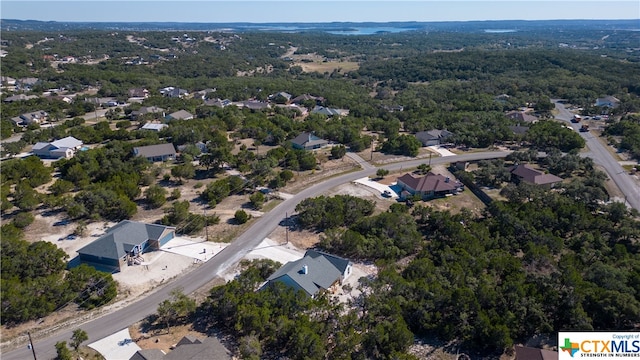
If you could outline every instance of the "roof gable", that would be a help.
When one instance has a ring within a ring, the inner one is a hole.
[[[153,145],[138,147],[134,147],[133,152],[138,156],[146,157],[147,158],[151,157],[164,156],[168,155],[175,156],[176,152],[173,144],[166,143],[162,144]]]
[[[69,136],[52,142],[51,144],[57,148],[74,148],[79,147],[83,145],[83,142],[71,136]]]
[[[563,179],[552,174],[547,174],[533,168],[527,164],[520,164],[512,167],[509,170],[512,174],[520,178],[524,181],[534,184],[541,185],[550,184],[554,183],[561,182]]]
[[[453,181],[442,175],[430,172],[422,177],[415,177],[408,173],[396,179],[415,191],[420,192],[433,192],[452,191],[460,187],[460,183]]]
[[[164,232],[169,229],[175,228],[154,224],[149,224],[125,220],[108,229],[105,234],[94,241],[78,250],[77,252],[81,254],[92,255],[105,258],[115,259],[119,259],[136,246],[148,240],[159,240]]]
[[[303,258],[288,263],[284,265],[268,278],[268,282],[279,281],[287,285],[304,290],[310,296],[314,296],[320,289],[329,289],[336,281],[340,280],[343,273],[338,267],[346,267],[350,262],[339,257],[315,251],[308,251]]]

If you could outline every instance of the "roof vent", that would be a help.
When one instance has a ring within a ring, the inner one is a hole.
[[[302,274],[308,274],[308,267],[307,265],[303,265],[301,270]]]

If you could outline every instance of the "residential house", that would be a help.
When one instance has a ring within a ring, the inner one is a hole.
[[[533,168],[527,164],[520,164],[518,165],[512,166],[509,170],[512,175],[512,180],[517,183],[522,181],[528,183],[538,185],[547,188],[551,188],[556,184],[562,182],[563,179],[552,174],[548,174],[540,171]]]
[[[0,83],[4,86],[15,86],[16,84],[16,79],[11,77],[5,76],[0,76]]]
[[[139,128],[142,130],[149,130],[158,132],[167,127],[169,126],[167,124],[159,123],[154,123],[148,122],[150,123],[146,123],[141,127]]]
[[[77,251],[79,255],[79,259],[81,263],[85,263],[100,269],[107,269],[114,272],[119,271],[123,265],[130,265],[142,262],[140,257],[145,251],[157,250],[175,237],[175,227],[124,220],[107,230],[105,234]]]
[[[132,119],[138,119],[142,117],[147,114],[161,114],[164,118],[164,109],[156,106],[152,106],[150,107],[142,107],[138,110],[132,111],[130,115]]]
[[[336,116],[344,116],[348,115],[349,111],[350,110],[344,109],[330,108],[322,106],[315,106],[311,111],[312,114],[320,114],[325,115],[329,117]]]
[[[165,116],[165,120],[169,121],[174,120],[189,120],[194,119],[194,115],[190,113],[185,110],[180,110],[173,113],[169,114]]]
[[[4,99],[4,102],[11,103],[11,102],[20,101],[25,101],[38,98],[39,97],[35,95],[31,95],[19,94],[18,95],[10,96]]]
[[[538,122],[538,118],[525,112],[521,111],[511,111],[506,114],[507,117],[511,119],[515,120],[519,122],[532,123]]]
[[[234,104],[242,108],[247,108],[251,110],[262,110],[270,108],[270,104],[265,102],[254,100],[245,100],[247,101],[243,101],[235,103]]]
[[[83,142],[71,136],[69,136],[62,139],[56,140],[52,142],[38,142],[32,146],[32,152],[33,154],[42,158],[54,159],[65,158],[71,158],[76,152],[82,148]]]
[[[213,88],[206,88],[208,89],[201,90],[194,93],[194,98],[199,98],[203,100],[205,100],[208,98],[208,94],[213,93],[217,91],[217,89]]]
[[[207,151],[207,144],[201,141],[199,141],[194,144],[199,150],[202,153],[206,153]],[[180,152],[184,151],[187,147],[191,145],[192,144],[186,145],[188,144],[182,144],[184,145],[180,145],[177,147]]]
[[[309,150],[321,148],[328,145],[328,141],[322,139],[310,133],[303,132],[291,140],[292,146],[296,149]]]
[[[276,104],[276,107],[292,110],[296,111],[299,114],[296,116],[303,116],[308,114],[308,110],[306,107],[297,105],[295,104]]]
[[[389,112],[402,112],[404,109],[405,108],[401,105],[396,105],[388,106],[386,105],[382,107]]]
[[[147,89],[143,88],[133,88],[128,90],[128,96],[131,98],[148,98],[149,96],[149,92]]]
[[[620,100],[612,96],[607,96],[603,98],[597,98],[595,103],[594,106],[599,107],[605,107],[614,108],[618,106],[620,102]]]
[[[216,337],[207,337],[201,340],[192,336],[185,336],[176,344],[174,349],[167,354],[158,349],[139,350],[128,360],[232,360],[231,354]]]
[[[527,133],[530,127],[517,125],[515,126],[508,126],[508,127],[514,134],[519,135],[523,135]]]
[[[559,356],[557,351],[548,350],[522,346],[515,346],[515,360],[558,360]]]
[[[232,100],[226,99],[222,100],[218,98],[216,99],[208,99],[204,100],[204,105],[209,106],[214,106],[222,108],[232,104]]]
[[[303,258],[288,263],[284,265],[268,278],[265,286],[271,286],[275,283],[281,283],[298,290],[304,291],[308,296],[313,297],[321,291],[335,292],[342,283],[352,273],[352,264],[349,260],[341,258],[337,256],[314,250],[308,250],[305,254]]]
[[[16,88],[25,91],[30,90],[41,81],[37,78],[29,77],[26,78],[21,78],[17,80],[16,81]]]
[[[51,101],[54,100],[62,101],[68,104],[70,104],[73,102],[75,95],[75,94],[71,95],[53,95],[45,96],[46,99]]]
[[[428,146],[439,145],[447,142],[447,140],[455,134],[446,130],[433,129],[435,130],[423,131],[419,132],[415,134],[416,138],[424,145],[422,146]]]
[[[270,95],[269,98],[270,100],[279,104],[287,104],[291,101],[292,97],[292,95],[286,92],[278,92],[278,93]]]
[[[10,118],[16,125],[25,126],[34,123],[39,124],[47,120],[49,115],[47,112],[41,110],[37,111],[23,114],[17,117]]]
[[[166,87],[160,90],[160,92],[163,96],[167,97],[176,98],[182,98],[188,96],[189,94],[187,90],[174,87],[170,86],[171,87]]]
[[[463,184],[457,181],[453,181],[448,177],[430,172],[422,177],[415,177],[411,174],[408,173],[402,176],[397,179],[397,184],[401,189],[400,197],[405,198],[417,195],[424,199],[428,199],[445,196],[449,194],[455,194],[464,189]]]
[[[90,98],[85,98],[85,102],[87,102],[93,104],[98,107],[103,106],[111,106],[108,104],[112,103],[113,105],[114,101],[117,106],[117,99],[114,97],[92,97]]]
[[[144,157],[153,162],[157,162],[171,160],[175,159],[176,155],[176,151],[173,145],[174,144],[167,143],[161,144],[138,147],[134,147],[133,151],[136,156]]]
[[[295,104],[300,105],[307,101],[311,100],[315,101],[316,105],[321,105],[325,102],[325,98],[316,96],[313,96],[308,94],[304,94],[291,99],[291,103]]]

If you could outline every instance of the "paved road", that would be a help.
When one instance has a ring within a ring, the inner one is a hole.
[[[189,294],[199,289],[227,269],[234,265],[273,231],[284,219],[286,213],[293,214],[298,203],[306,198],[317,196],[336,186],[361,178],[375,174],[377,168],[369,168],[329,179],[304,190],[283,202],[260,218],[245,232],[213,258],[186,275],[178,278],[145,297],[123,308],[88,322],[57,333],[47,338],[34,341],[37,356],[41,359],[47,359],[55,357],[55,343],[59,341],[69,341],[72,331],[79,327],[86,331],[91,342],[103,338],[123,329],[155,312],[159,303],[169,297],[169,293],[176,288],[182,288],[185,293]],[[440,164],[458,161],[470,161],[505,157],[510,152],[480,152],[464,155],[434,158],[430,160],[432,164]],[[2,354],[2,360],[20,360],[32,358],[31,351],[26,348],[26,340],[18,349]],[[384,168],[392,171],[411,168],[427,162],[423,159],[385,165]]]
[[[636,209],[640,210],[640,188],[637,184],[599,140],[594,135],[589,132],[580,132],[581,136],[585,139],[587,145],[590,151],[585,156],[591,157],[595,163],[603,167],[606,172],[625,196],[628,205]],[[562,103],[555,102],[555,105],[559,112],[555,119],[567,121],[577,132],[582,124],[575,124],[570,121],[573,117],[573,113],[566,109]]]

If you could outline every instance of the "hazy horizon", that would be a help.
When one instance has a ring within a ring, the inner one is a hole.
[[[264,0],[260,1],[220,1],[216,0],[184,1],[151,1],[147,0],[129,1],[79,0],[55,1],[23,0],[19,1],[3,0],[0,4],[0,19],[69,22],[166,22],[189,23],[253,23],[257,24],[280,23],[384,22],[426,22],[519,20],[524,21],[549,20],[640,20],[640,2],[623,0],[575,1],[469,0],[439,1],[366,1],[361,0],[341,1],[311,1],[307,0],[291,1]]]

